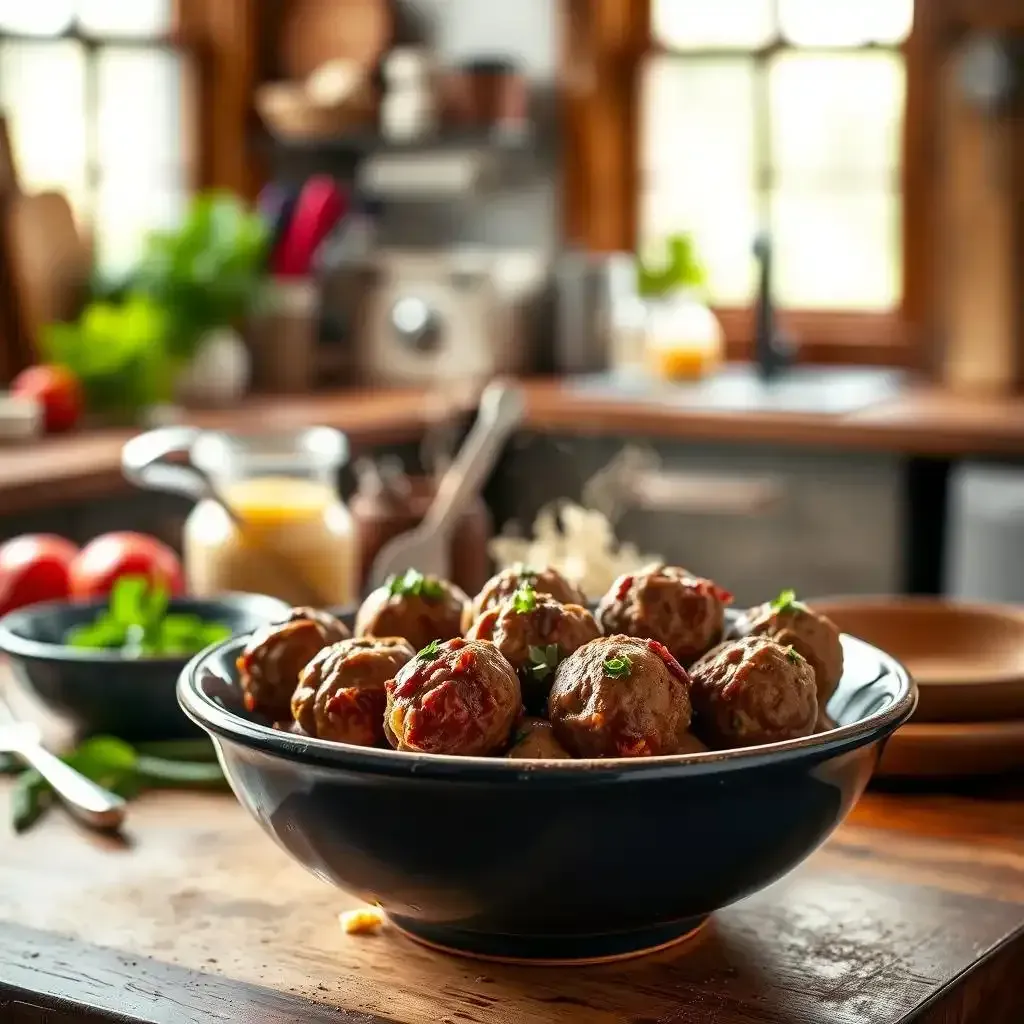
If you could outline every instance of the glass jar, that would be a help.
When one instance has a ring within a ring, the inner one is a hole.
[[[199,501],[185,523],[183,544],[188,585],[193,596],[205,597],[226,591],[265,593],[294,605],[349,606],[358,600],[358,568],[354,524],[337,491],[337,473],[348,457],[345,436],[333,429],[318,427],[291,432],[244,436],[203,432],[191,446],[191,463],[210,480],[223,504],[209,498]]]
[[[662,379],[680,381],[699,379],[719,368],[723,361],[725,348],[724,335],[721,325],[714,313],[700,297],[690,292],[682,291],[666,297],[646,300],[646,336],[645,340],[646,360],[651,372]]]

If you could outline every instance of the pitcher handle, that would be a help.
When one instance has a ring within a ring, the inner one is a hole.
[[[202,432],[198,427],[172,426],[143,433],[127,442],[122,449],[121,464],[123,473],[127,480],[141,488],[188,496],[199,500],[207,496],[208,486],[205,476],[189,464],[172,460],[172,456],[188,452]]]

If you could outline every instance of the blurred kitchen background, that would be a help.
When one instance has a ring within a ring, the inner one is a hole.
[[[722,582],[749,604],[790,585],[808,594],[919,592],[1022,601],[1024,594],[1024,176],[1024,3],[988,0],[161,0],[0,0],[0,383],[11,388],[0,404],[0,539],[32,530],[85,539],[112,528],[153,532],[178,548],[190,501],[131,489],[119,475],[120,445],[143,425],[180,422],[237,432],[325,423],[346,431],[357,456],[342,472],[342,491],[374,544],[420,517],[470,420],[479,388],[495,375],[523,380],[529,410],[459,535],[467,590],[485,574],[491,534],[531,531],[537,513],[560,498],[603,512],[621,540]]]

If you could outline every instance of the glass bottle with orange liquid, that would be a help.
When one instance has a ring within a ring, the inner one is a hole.
[[[659,378],[674,381],[699,379],[719,368],[724,358],[724,334],[718,319],[701,297],[699,290],[704,280],[704,272],[697,258],[692,241],[686,234],[669,237],[667,245],[668,261],[664,267],[653,269],[637,260],[637,288],[645,307],[645,356],[649,371]]]

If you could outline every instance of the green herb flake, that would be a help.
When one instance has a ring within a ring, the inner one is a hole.
[[[530,584],[526,583],[520,586],[513,596],[512,600],[514,609],[518,613],[524,614],[534,611],[537,605],[537,596],[536,592]]]
[[[407,569],[404,573],[390,578],[387,582],[390,596],[402,596],[421,597],[428,600],[441,600],[444,596],[444,588],[440,580],[425,575],[414,569]]]
[[[792,589],[787,589],[782,591],[770,604],[771,610],[776,613],[783,613],[795,610],[803,611],[806,610],[806,605],[797,600],[795,591]]]
[[[786,650],[786,656],[789,661],[793,663],[799,663],[805,660],[791,645]]]
[[[417,657],[425,661],[433,661],[441,656],[441,641],[435,639],[418,652]]]
[[[604,660],[603,666],[606,676],[613,679],[621,679],[628,678],[631,672],[632,663],[628,655],[622,654]]]
[[[557,667],[560,660],[560,648],[556,643],[542,647],[531,645],[528,650],[530,661],[530,675],[539,680],[545,680]]]

